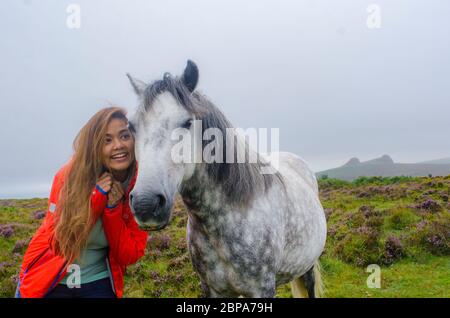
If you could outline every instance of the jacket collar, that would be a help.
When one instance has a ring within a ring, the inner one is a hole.
[[[138,163],[136,160],[132,171],[132,176],[129,184],[128,185],[126,192],[126,197],[128,197],[130,192],[131,192],[134,187],[134,186],[136,182],[138,171]]]

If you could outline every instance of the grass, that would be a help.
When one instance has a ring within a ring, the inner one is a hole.
[[[325,297],[450,297],[450,206],[448,201],[450,180],[449,176],[429,178],[366,178],[349,182],[331,179],[319,180],[321,200],[327,216],[328,228],[327,244],[321,259],[323,279],[325,286]],[[174,208],[171,224],[163,232],[151,232],[146,255],[137,263],[127,268],[125,279],[124,297],[201,297],[200,282],[192,267],[188,254],[186,240],[186,228],[187,216],[182,204],[179,200]],[[14,233],[8,237],[0,236],[0,297],[13,297],[18,271],[26,246],[19,243],[28,241],[43,220],[34,218],[36,211],[46,210],[47,199],[31,199],[27,200],[0,200],[0,228],[11,227]],[[369,264],[380,265],[381,288],[369,288],[366,281],[371,273],[365,271]],[[277,288],[277,297],[291,297],[290,286],[286,284]]]
[[[450,297],[450,282],[449,278],[450,262],[450,258],[444,257],[428,256],[426,259],[419,263],[411,259],[404,259],[390,266],[380,266],[380,273],[381,281],[380,288],[368,288],[367,281],[371,272],[366,272],[366,268],[362,268],[350,265],[336,259],[326,257],[322,259],[322,263],[325,275],[324,280],[326,283],[326,297],[340,298],[343,297],[371,297],[375,298],[380,297],[387,298],[410,297],[441,297],[446,298]]]

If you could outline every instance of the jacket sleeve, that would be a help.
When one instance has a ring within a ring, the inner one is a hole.
[[[148,237],[148,233],[139,229],[139,227],[126,205],[128,201],[122,202],[111,208],[106,207],[102,217],[105,234],[109,243],[111,253],[114,258],[120,265],[125,266],[133,264],[144,255]]]
[[[54,177],[48,202],[48,206],[45,217],[40,226],[33,236],[24,255],[19,276],[21,281],[23,278],[24,271],[41,255],[48,249],[51,248],[52,236],[54,225],[54,215],[58,201],[61,185],[62,187],[64,169],[62,167]]]
[[[91,198],[90,197],[92,211],[94,214],[95,219],[99,218],[104,210],[107,204],[107,193],[104,192],[101,188],[96,185],[95,185],[92,191]]]

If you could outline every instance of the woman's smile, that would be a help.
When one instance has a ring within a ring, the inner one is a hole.
[[[116,178],[121,179],[126,178],[127,170],[134,161],[134,140],[128,128],[126,121],[119,119],[112,119],[107,128],[107,132],[105,138],[105,143],[103,149],[104,161],[106,167],[112,171]]]
[[[111,155],[111,159],[117,162],[123,162],[127,161],[129,157],[129,153],[127,152],[122,152],[117,154],[116,154],[112,156]]]

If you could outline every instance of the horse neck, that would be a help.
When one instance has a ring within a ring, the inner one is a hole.
[[[274,177],[262,175],[259,170],[256,174],[254,169],[261,169],[261,162],[258,152],[250,149],[255,155],[258,161],[257,163],[246,163],[226,177],[213,180],[214,177],[222,172],[215,169],[219,166],[212,167],[205,163],[201,163],[197,164],[192,177],[182,183],[180,193],[185,203],[191,212],[203,219],[214,219],[218,216],[230,213],[234,213],[245,212],[248,208],[249,204],[256,198],[264,193],[272,184]],[[237,143],[235,147],[248,147],[247,143]],[[234,149],[235,153],[240,150]]]
[[[182,182],[180,189],[180,193],[185,204],[191,213],[195,214],[199,218],[206,221],[206,219],[214,219],[217,215],[227,213],[228,209],[228,205],[227,201],[219,186],[213,182],[207,173],[204,164],[198,164],[191,178]]]

